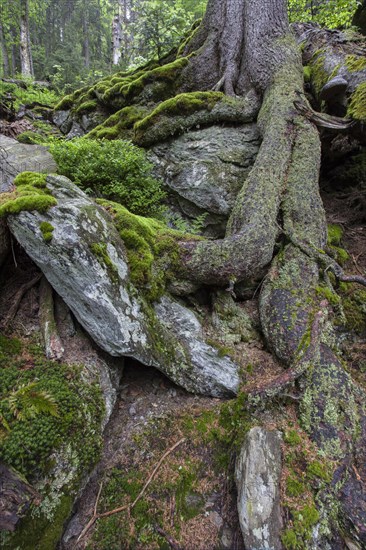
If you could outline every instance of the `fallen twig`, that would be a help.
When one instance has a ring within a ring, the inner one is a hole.
[[[160,526],[156,525],[155,524],[155,529],[157,532],[159,534],[165,538],[170,546],[173,550],[182,550],[182,549],[174,538],[172,537],[161,528]]]
[[[78,537],[77,542],[78,542],[84,537],[87,532],[98,519],[107,517],[127,510],[131,511],[134,507],[142,497],[159,469],[164,460],[179,446],[184,442],[185,442],[185,438],[183,438],[166,451],[159,461],[150,475],[144,486],[138,495],[135,499],[132,504],[124,505],[116,508],[112,510],[101,513],[97,513],[97,508],[101,492],[102,484],[99,490],[96,503],[94,508],[94,512],[92,517],[87,524]]]

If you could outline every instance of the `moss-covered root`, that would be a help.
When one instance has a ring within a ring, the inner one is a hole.
[[[147,116],[135,124],[133,140],[136,144],[146,147],[182,133],[188,129],[210,124],[228,123],[235,124],[245,123],[253,120],[258,113],[258,105],[251,94],[246,97],[240,98],[227,97],[222,92],[193,92],[180,94],[161,103]]]
[[[325,457],[341,461],[342,465],[337,475],[337,481],[332,490],[341,504],[342,521],[348,525],[347,531],[353,533],[356,540],[362,540],[361,536],[365,537],[365,519],[364,500],[360,480],[366,481],[366,470],[363,457],[356,455],[366,442],[366,434],[365,395],[354,383],[337,356],[335,339],[329,322],[325,320],[317,331],[313,330],[315,321],[320,309],[315,297],[315,288],[319,277],[317,264],[291,243],[277,257],[263,286],[260,299],[260,311],[262,325],[267,341],[278,356],[293,369],[305,361],[304,367],[300,373],[304,375],[301,382],[304,392],[300,407],[302,424]],[[357,475],[360,479],[357,486]]]
[[[274,247],[279,231],[278,216],[283,194],[286,189],[288,172],[292,159],[293,146],[296,135],[293,124],[293,101],[296,97],[296,89],[302,86],[302,73],[300,68],[291,63],[281,69],[266,94],[259,116],[259,121],[263,136],[262,144],[255,163],[238,196],[228,225],[227,236],[222,240],[182,245],[184,261],[184,273],[186,277],[203,283],[219,284],[223,285],[260,275],[272,259]]]
[[[51,286],[48,282],[45,277],[42,277],[40,285],[40,300],[39,317],[45,349],[45,354],[48,359],[56,359],[58,360],[62,358],[64,350],[58,331],[54,315],[54,309],[53,290]]]

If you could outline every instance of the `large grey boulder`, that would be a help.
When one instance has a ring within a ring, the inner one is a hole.
[[[282,458],[281,453],[281,434],[276,431],[269,431],[256,426],[249,431],[236,463],[235,475],[238,492],[238,508],[240,525],[244,540],[245,548],[252,550],[282,550],[280,535],[282,525],[280,503],[280,483]]]
[[[52,156],[45,146],[24,144],[20,143],[16,140],[0,134],[0,192],[4,192],[9,190],[16,175],[24,171],[32,171],[44,173],[51,173],[57,171],[57,165]]]
[[[221,223],[229,216],[237,195],[256,157],[260,143],[259,133],[257,127],[253,122],[244,125],[232,127],[213,126],[188,132],[178,137],[153,147],[150,152],[152,162],[155,164],[157,174],[162,177],[171,191],[183,213],[193,217],[205,211],[210,214],[206,223]]]
[[[219,357],[218,351],[205,343],[199,321],[187,308],[165,296],[154,309],[144,301],[130,283],[126,250],[109,214],[66,178],[61,176],[47,176],[47,186],[59,203],[45,213],[33,212],[23,212],[15,216],[9,216],[8,223],[11,232],[42,271],[52,286],[62,298],[91,337],[103,350],[113,356],[131,356],[145,364],[155,366],[188,391],[217,396],[231,395],[237,392],[239,382],[237,366],[227,357]],[[40,225],[45,221],[53,225],[52,240],[44,240]]]

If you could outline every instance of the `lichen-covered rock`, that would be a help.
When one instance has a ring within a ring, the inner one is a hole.
[[[113,356],[131,356],[145,364],[155,366],[178,384],[190,391],[207,395],[222,396],[236,394],[239,382],[237,366],[228,357],[220,358],[217,350],[205,344],[199,321],[190,311],[167,297],[162,299],[154,310],[137,292],[130,281],[126,250],[109,214],[66,178],[59,176],[47,176],[47,186],[58,203],[44,214],[34,211],[8,217],[10,230],[29,255],[42,271],[52,286],[62,298],[91,337],[103,350]],[[40,226],[46,222],[53,227],[51,238],[45,239]]]
[[[282,550],[280,535],[282,524],[281,518],[280,501],[281,451],[281,434],[276,431],[269,431],[256,426],[249,431],[236,463],[235,477],[238,490],[238,508],[240,525],[244,540],[245,547],[251,550]]]
[[[213,126],[189,132],[167,142],[154,146],[151,151],[151,158],[156,167],[157,174],[162,177],[175,197],[175,201],[184,213],[192,217],[196,216],[201,212],[206,212],[211,215],[205,225],[220,224],[228,218],[237,195],[249,170],[253,164],[259,148],[260,140],[257,128],[254,122],[237,127],[229,127]],[[189,214],[188,205],[192,210]]]
[[[0,156],[1,160],[0,173],[0,192],[5,192],[9,190],[16,175],[24,171],[32,171],[44,173],[57,172],[57,165],[52,156],[45,146],[37,145],[21,144],[16,140],[0,134]]]

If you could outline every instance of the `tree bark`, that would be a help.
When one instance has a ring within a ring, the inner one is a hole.
[[[1,21],[0,22],[0,44],[2,56],[3,74],[5,78],[9,76],[10,74],[9,58],[8,51],[4,34],[3,27]]]
[[[22,76],[31,78],[34,76],[33,69],[33,64],[32,60],[30,39],[29,32],[29,11],[28,0],[21,0],[20,7],[21,7],[20,22],[20,49],[21,71]]]

